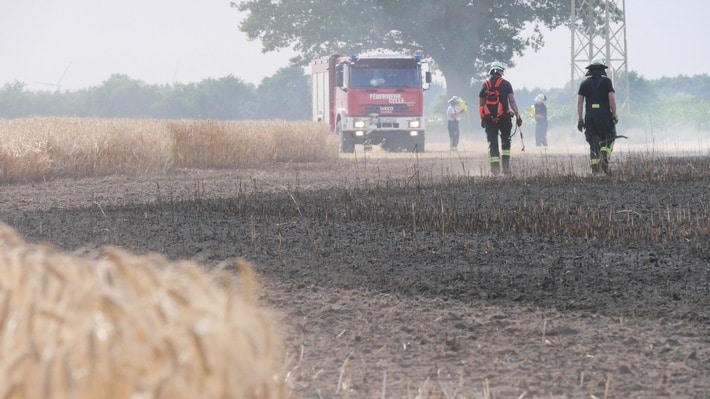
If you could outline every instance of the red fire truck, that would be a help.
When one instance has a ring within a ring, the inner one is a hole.
[[[353,154],[356,144],[381,145],[383,149],[390,151],[402,151],[425,152],[425,133],[423,92],[429,88],[431,81],[431,74],[427,63],[418,56],[384,55],[368,56],[332,56],[314,60],[311,65],[312,71],[312,106],[314,120],[328,123],[333,131],[339,135],[341,143],[341,152]]]

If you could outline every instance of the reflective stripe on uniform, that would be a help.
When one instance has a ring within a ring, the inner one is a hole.
[[[612,145],[608,146],[609,147],[605,146],[600,147],[600,151],[605,152],[610,156],[613,150],[613,142]]]
[[[489,156],[489,162],[492,163],[498,163],[500,162],[500,158],[499,157],[495,157]]]
[[[591,160],[590,158],[590,165],[596,165],[600,163],[600,159],[596,158],[592,158]]]
[[[508,158],[511,154],[511,150],[508,149],[508,150],[503,149],[501,152],[502,157],[503,156],[508,156]]]

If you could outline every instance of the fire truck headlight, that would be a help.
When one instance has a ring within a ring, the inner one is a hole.
[[[365,121],[359,120],[355,120],[354,123],[354,128],[364,128],[365,126]]]
[[[418,136],[419,132],[417,131],[410,131],[409,134],[410,132],[410,136],[414,137]]]
[[[417,118],[417,120],[410,120],[408,124],[409,124],[409,128],[419,128],[420,126],[420,122]]]
[[[355,131],[355,135],[359,137],[365,136],[364,135],[364,131]]]

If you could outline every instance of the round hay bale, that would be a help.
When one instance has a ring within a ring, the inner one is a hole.
[[[91,255],[79,255],[62,252],[49,246],[25,243],[10,227],[0,224],[0,376],[0,397],[16,399],[63,398],[276,398],[288,397],[281,375],[284,363],[282,341],[269,312],[255,303],[255,276],[247,261],[237,260],[238,277],[225,271],[211,274],[194,261],[172,262],[159,255],[138,256],[117,248],[104,248]]]

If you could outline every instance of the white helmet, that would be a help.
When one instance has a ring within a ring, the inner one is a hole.
[[[605,64],[604,60],[600,58],[596,58],[591,61],[590,65],[585,68],[588,69],[605,69],[609,68]]]
[[[505,68],[502,64],[502,63],[496,61],[491,64],[489,70],[489,74],[492,74],[497,73],[501,75],[505,72]]]

